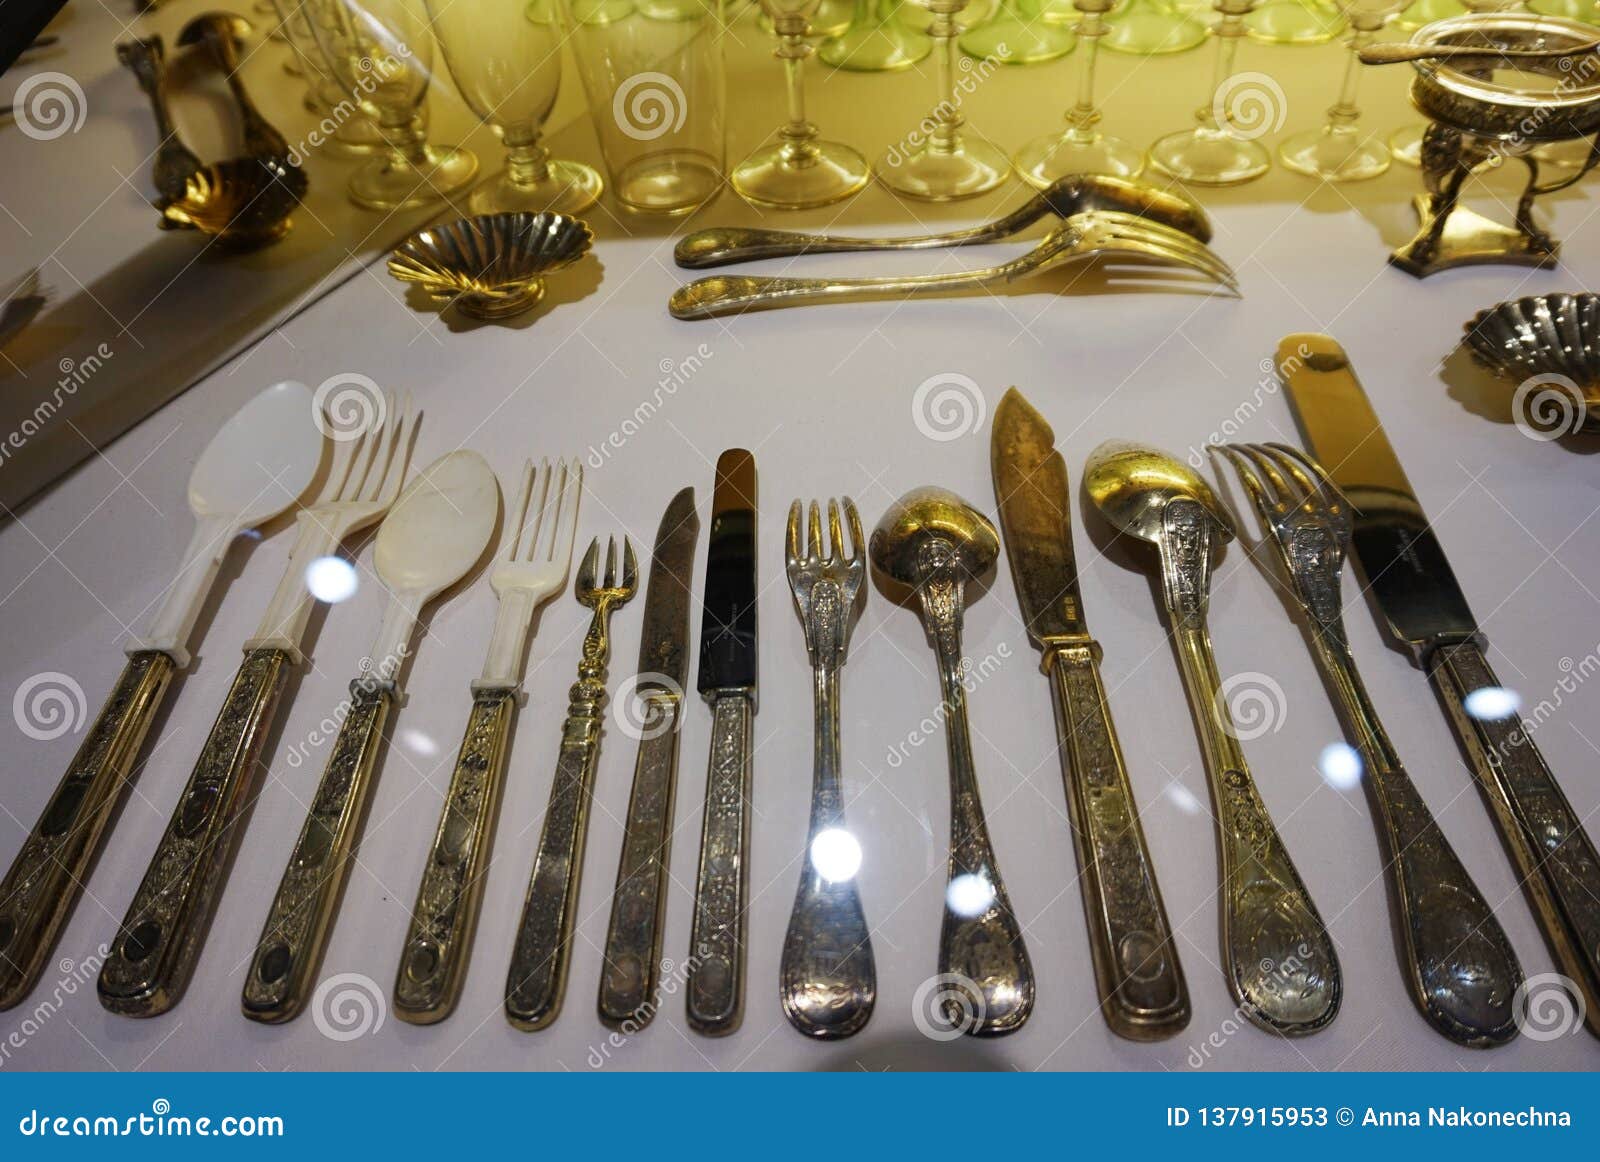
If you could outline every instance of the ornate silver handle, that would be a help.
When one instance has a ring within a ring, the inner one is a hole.
[[[1439,646],[1429,655],[1427,668],[1496,819],[1504,842],[1515,859],[1547,940],[1563,971],[1583,993],[1589,1030],[1600,1037],[1600,856],[1521,721],[1514,717],[1498,720],[1467,715],[1463,703],[1471,691],[1501,685],[1478,644],[1468,642]]]
[[[296,1016],[312,991],[336,912],[349,861],[361,825],[386,722],[394,701],[391,685],[360,678],[352,683],[350,703],[300,834],[273,901],[246,978],[241,1003],[246,1017],[269,1023],[285,1022]]]
[[[506,754],[517,703],[515,688],[493,687],[478,689],[446,798],[444,809],[427,860],[402,955],[394,993],[396,1014],[412,1024],[429,1024],[444,1019],[455,1008],[465,977],[487,870],[489,852],[502,789]]]
[[[814,668],[814,702],[815,710],[813,791],[805,861],[784,944],[780,972],[780,992],[785,1013],[793,1027],[808,1036],[828,1040],[852,1036],[869,1021],[876,998],[875,961],[854,870],[831,878],[815,861],[819,834],[843,828],[844,818],[840,772],[839,701],[839,669],[834,665],[819,665]]]
[[[508,1019],[516,1027],[531,1031],[546,1028],[559,1014],[567,978],[590,807],[606,697],[605,680],[609,642],[606,625],[612,605],[604,600],[595,610],[583,648],[578,680],[570,689],[560,753],[508,973],[505,1004]]]
[[[101,1002],[109,1011],[130,1016],[151,1016],[165,1012],[179,1001],[196,965],[235,848],[243,830],[237,823],[258,782],[259,756],[292,661],[286,650],[264,647],[247,651],[164,835],[131,904],[100,973],[98,990]]]
[[[747,864],[753,701],[745,691],[722,691],[712,697],[713,718],[700,855],[687,978],[687,1015],[691,1029],[713,1037],[733,1033],[742,1021],[748,869]]]
[[[31,992],[81,894],[113,810],[132,777],[132,769],[153,720],[163,702],[175,669],[172,659],[161,651],[140,651],[130,655],[120,677],[62,779],[0,885],[0,1011],[15,1006]]]
[[[1112,1030],[1129,1039],[1150,1040],[1173,1036],[1187,1025],[1191,1012],[1186,983],[1162,901],[1098,667],[1099,647],[1093,642],[1047,646],[1046,666],[1055,696],[1057,730],[1062,752],[1062,766],[1102,1011]]]
[[[874,238],[828,235],[792,231],[730,227],[712,228],[695,232],[681,239],[675,248],[674,259],[680,267],[699,269],[769,258],[798,256],[809,253],[818,253],[922,249],[956,245],[999,237],[992,225],[943,234],[911,236],[899,238]]]
[[[648,1024],[657,1009],[656,994],[677,771],[682,703],[680,695],[665,689],[643,693],[645,719],[637,757],[600,981],[598,1007],[602,1021],[614,1028],[627,1024],[638,1030]]]

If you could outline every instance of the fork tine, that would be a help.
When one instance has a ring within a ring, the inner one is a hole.
[[[350,467],[355,455],[359,441],[339,440],[334,442],[334,450],[328,475],[314,503],[318,504],[330,502],[337,498],[350,471]]]
[[[844,497],[844,507],[850,530],[852,546],[849,560],[853,561],[859,559],[863,555],[865,543],[860,519],[855,505],[852,499]]]
[[[369,476],[362,499],[373,502],[385,499],[391,501],[397,495],[405,474],[408,460],[410,432],[413,421],[412,396],[408,390],[401,396],[398,420],[392,417],[385,433],[383,447],[376,457],[374,470]]]
[[[592,591],[596,586],[596,572],[598,563],[599,541],[597,536],[591,542],[581,562],[576,579],[576,587],[579,592]]]
[[[1134,220],[1127,223],[1117,222],[1108,229],[1108,236],[1120,243],[1133,245],[1139,248],[1149,248],[1193,269],[1201,270],[1228,286],[1236,288],[1236,276],[1230,267],[1211,249],[1183,233],[1157,224]]]
[[[1321,496],[1330,511],[1337,514],[1341,508],[1352,509],[1352,505],[1339,487],[1316,460],[1301,449],[1284,443],[1270,442],[1264,446],[1277,453],[1279,458],[1286,466],[1294,470],[1296,465],[1300,466],[1308,477],[1305,481],[1308,491]]]
[[[1272,456],[1266,452],[1261,445],[1251,443],[1240,445],[1240,451],[1253,462],[1268,480],[1278,496],[1281,504],[1286,506],[1301,507],[1307,504],[1307,494],[1290,482],[1280,470],[1280,466]]]
[[[530,503],[529,518],[521,535],[518,552],[519,558],[528,561],[537,560],[540,538],[552,502],[552,472],[547,458],[541,458],[535,477],[534,495]]]
[[[826,554],[823,537],[819,506],[815,500],[809,503],[808,516],[808,543],[807,560],[814,564],[819,563]]]
[[[501,556],[504,560],[515,561],[518,557],[518,551],[525,528],[534,479],[534,466],[531,458],[524,461],[520,485],[512,508],[507,511],[508,522],[504,546]]]
[[[797,499],[792,502],[789,511],[786,535],[786,564],[789,569],[798,568],[802,561],[801,526],[802,502]]]
[[[1203,248],[1198,254],[1186,247],[1173,245],[1163,239],[1145,238],[1115,237],[1103,244],[1100,251],[1151,258],[1167,265],[1180,266],[1200,273],[1220,284],[1236,290],[1237,280],[1231,269],[1213,254]]]
[[[348,479],[343,484],[337,498],[342,501],[358,500],[363,494],[365,482],[373,470],[373,466],[386,435],[390,431],[394,410],[389,392],[381,392],[381,406],[383,423],[366,429],[361,435]]]
[[[828,502],[828,509],[830,544],[829,562],[834,562],[843,558],[846,551],[844,547],[839,507],[837,501],[831,498]]]
[[[551,561],[561,561],[564,567],[569,563],[575,537],[576,523],[581,501],[583,473],[581,463],[576,459],[563,462],[563,476],[561,492],[557,502],[557,512],[547,558]]]
[[[1264,524],[1269,524],[1275,509],[1280,505],[1245,456],[1234,445],[1212,445],[1207,449],[1214,455],[1221,455],[1232,465]]]
[[[622,590],[630,595],[635,591],[637,583],[637,563],[635,553],[630,540],[625,536],[624,541],[624,550]]]
[[[1309,509],[1322,506],[1320,491],[1317,485],[1295,461],[1284,456],[1269,444],[1254,445],[1254,450],[1257,456],[1273,464],[1280,472],[1293,479],[1300,489],[1303,504]]]
[[[616,573],[617,565],[617,559],[616,546],[614,537],[608,537],[605,572],[602,586],[606,589],[615,589],[617,585]]]

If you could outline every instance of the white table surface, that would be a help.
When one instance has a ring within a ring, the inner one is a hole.
[[[754,449],[760,473],[761,690],[756,742],[747,1018],[737,1035],[713,1042],[687,1032],[679,987],[649,1029],[613,1044],[593,1009],[634,749],[613,727],[601,756],[566,1011],[549,1031],[525,1035],[504,1022],[500,995],[587,612],[565,595],[539,621],[471,971],[458,1012],[439,1026],[412,1028],[386,1011],[400,944],[496,605],[482,578],[432,610],[323,972],[349,975],[383,1015],[349,1040],[324,1016],[266,1028],[239,1016],[241,977],[328,748],[311,741],[369,648],[382,607],[367,545],[356,552],[363,588],[318,621],[310,665],[281,720],[250,825],[188,996],[167,1016],[137,1022],[103,1012],[87,980],[139,880],[289,546],[281,526],[230,556],[197,653],[39,991],[0,1019],[5,1068],[224,1069],[1588,1069],[1600,1064],[1600,1046],[1584,1033],[1479,1053],[1436,1036],[1412,1009],[1397,966],[1372,811],[1362,792],[1325,784],[1315,759],[1340,733],[1299,631],[1240,546],[1228,549],[1211,603],[1220,670],[1281,689],[1276,728],[1246,745],[1263,794],[1339,946],[1347,991],[1339,1020],[1315,1038],[1283,1042],[1239,1020],[1218,969],[1215,838],[1195,734],[1145,572],[1080,505],[1075,539],[1089,624],[1105,646],[1105,677],[1194,1002],[1190,1028],[1163,1044],[1120,1041],[1098,1016],[1047,691],[1004,568],[967,612],[966,649],[988,673],[971,696],[976,759],[997,854],[1039,976],[1037,1008],[1024,1030],[1001,1041],[935,1043],[917,1030],[912,997],[934,972],[949,819],[943,741],[923,732],[939,701],[932,658],[915,615],[871,592],[845,669],[843,742],[850,822],[865,848],[860,883],[878,962],[879,1006],[863,1034],[832,1046],[808,1042],[785,1025],[776,992],[778,960],[806,831],[811,736],[809,670],[782,570],[783,518],[791,497],[854,496],[869,527],[901,491],[935,481],[992,510],[987,419],[1013,383],[1053,422],[1075,484],[1085,456],[1102,438],[1131,436],[1184,454],[1237,418],[1239,439],[1297,439],[1287,405],[1264,370],[1282,334],[1326,329],[1347,345],[1493,646],[1492,662],[1525,703],[1557,706],[1536,738],[1581,817],[1600,812],[1596,687],[1578,681],[1600,650],[1594,441],[1535,442],[1508,422],[1503,392],[1451,354],[1462,323],[1481,307],[1518,294],[1582,287],[1600,259],[1591,195],[1571,191],[1548,206],[1568,264],[1554,272],[1485,267],[1419,282],[1383,264],[1385,251],[1408,236],[1416,173],[1400,169],[1361,187],[1323,189],[1285,174],[1205,199],[1245,294],[1115,292],[1094,272],[949,301],[850,305],[687,324],[666,315],[672,236],[684,226],[758,220],[728,194],[683,225],[636,221],[598,209],[596,257],[552,283],[550,304],[507,326],[474,326],[409,305],[377,266],[350,280],[104,450],[0,530],[0,695],[44,671],[68,675],[93,713],[120,669],[120,645],[158,598],[189,532],[183,484],[200,449],[230,413],[269,381],[357,372],[417,394],[425,409],[417,464],[464,445],[479,449],[509,481],[524,456],[572,454],[589,460],[579,538],[627,533],[644,554],[672,492],[692,484],[706,521],[715,457],[730,445]],[[1530,976],[1554,968],[1495,830],[1422,674],[1387,642],[1347,576],[1350,636],[1375,700],[1417,784],[1504,925]],[[1203,55],[1133,62],[1106,56],[1107,123],[1139,141],[1184,122],[1210,62]],[[932,79],[818,73],[814,113],[819,123],[875,151],[918,114]],[[36,741],[0,714],[0,854],[14,853],[80,740]],[[710,715],[696,702],[685,722],[664,956],[680,964],[686,949]],[[1070,62],[995,76],[968,103],[973,121],[1010,147],[1054,125],[1074,73]],[[730,66],[733,157],[780,117],[777,77],[746,22]],[[922,221],[978,220],[1022,198],[1017,190],[935,213],[870,191],[848,207],[782,218],[783,225],[894,229]],[[1287,129],[1314,123],[1328,99],[1338,53],[1244,46],[1240,67],[1274,70],[1287,92]],[[971,377],[982,419],[951,439],[929,438],[912,405],[920,384],[947,374]],[[612,689],[634,672],[643,600],[616,617]],[[1393,72],[1369,85],[1375,125],[1408,120]],[[885,269],[950,269],[975,258],[934,254],[882,260]],[[804,262],[804,271],[877,269],[879,262],[845,256]],[[592,157],[592,130],[579,120],[556,143]],[[694,364],[680,388],[656,392],[671,368]],[[660,394],[660,407],[635,426],[635,409]]]

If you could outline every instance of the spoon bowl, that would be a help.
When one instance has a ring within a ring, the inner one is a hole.
[[[1122,531],[1154,544],[1162,537],[1163,510],[1173,500],[1188,499],[1200,504],[1216,520],[1225,540],[1234,536],[1230,519],[1207,482],[1186,465],[1162,451],[1125,441],[1109,440],[1092,450],[1084,468],[1084,484],[1092,501],[1112,525]]]
[[[889,578],[903,585],[914,587],[923,580],[922,549],[933,539],[945,540],[957,548],[956,558],[969,579],[981,578],[995,563],[1000,549],[998,533],[992,523],[955,493],[932,485],[910,491],[892,505],[875,528],[869,543],[869,555],[874,565]]]
[[[498,511],[496,478],[486,461],[477,452],[462,450],[448,454],[421,471],[402,492],[377,534],[373,560],[380,579],[392,591],[417,595],[419,606],[459,580],[482,555],[494,530]]]
[[[189,483],[189,504],[196,517],[222,518],[239,530],[258,526],[290,506],[310,486],[322,458],[324,438],[313,420],[316,411],[311,390],[304,384],[285,380],[262,391],[241,408],[215,434],[196,462]]]

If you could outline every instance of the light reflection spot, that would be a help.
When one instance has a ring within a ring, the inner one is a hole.
[[[1361,756],[1353,747],[1343,742],[1333,742],[1323,748],[1318,759],[1318,767],[1324,780],[1330,785],[1340,790],[1347,790],[1359,786],[1364,766]]]
[[[1470,716],[1480,719],[1495,720],[1508,718],[1516,714],[1520,707],[1520,696],[1513,690],[1495,685],[1477,689],[1467,694],[1463,701],[1464,708]]]
[[[812,865],[823,879],[832,882],[841,882],[853,879],[861,866],[863,855],[860,843],[850,831],[836,827],[826,829],[818,833],[813,840],[810,851]]]
[[[996,898],[994,887],[987,878],[979,874],[968,873],[957,876],[950,881],[947,890],[947,905],[952,912],[961,917],[970,918],[982,915],[992,907]]]
[[[356,570],[346,561],[338,557],[324,556],[313,561],[307,566],[304,577],[309,592],[318,600],[331,604],[343,602],[355,594],[359,584]]]

